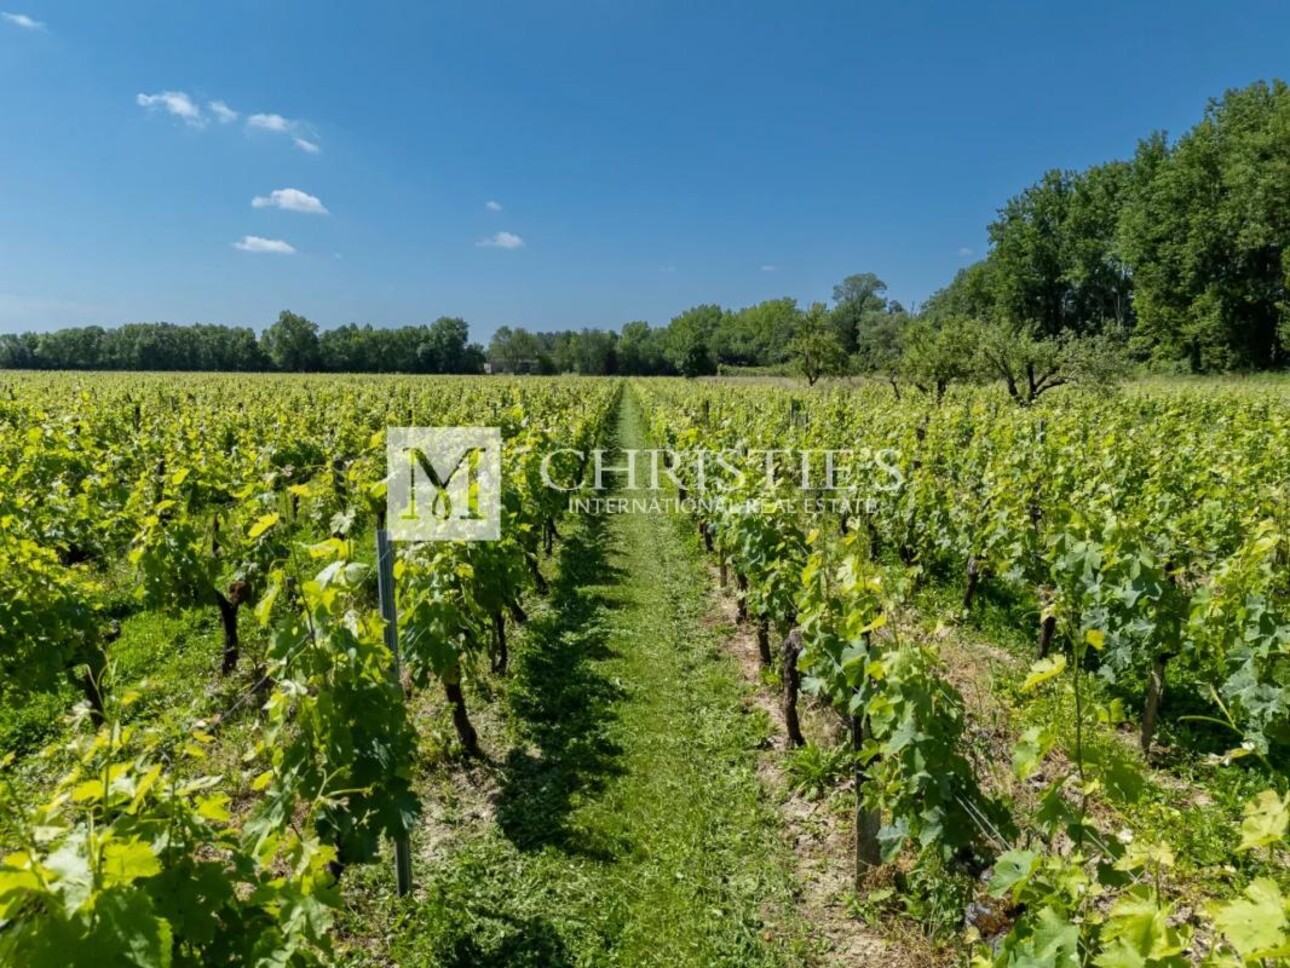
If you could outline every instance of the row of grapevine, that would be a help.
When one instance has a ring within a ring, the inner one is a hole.
[[[15,702],[64,672],[80,673],[94,653],[81,730],[60,751],[74,765],[37,806],[4,774],[5,848],[0,859],[0,964],[308,964],[326,960],[338,879],[347,865],[373,859],[383,838],[407,835],[420,811],[413,787],[418,740],[392,669],[364,548],[385,512],[385,426],[489,424],[503,429],[503,542],[405,546],[396,564],[402,653],[414,681],[440,684],[454,709],[464,748],[477,752],[461,685],[487,654],[504,671],[506,622],[524,619],[523,595],[544,589],[537,558],[555,533],[561,506],[537,479],[543,455],[571,443],[591,447],[612,413],[619,389],[611,383],[384,380],[201,379],[179,398],[164,381],[91,380],[58,410],[40,377],[12,383],[0,420],[0,466],[21,485],[6,492],[0,552],[33,565],[7,571],[12,593],[1,619],[6,673],[42,656],[46,667],[27,679],[5,675],[5,700]],[[243,609],[251,612],[264,647],[239,702],[262,713],[240,775],[207,775],[202,764],[219,738],[221,716],[169,730],[130,717],[139,692],[107,690],[102,672],[111,664],[111,619],[145,608],[216,608],[221,618],[223,671],[238,669]]]
[[[834,524],[861,528],[876,558],[894,557],[925,578],[963,574],[967,608],[986,579],[1035,602],[1040,657],[1046,656],[1056,632],[1072,643],[1093,627],[1106,636],[1098,674],[1131,687],[1153,680],[1144,712],[1144,749],[1149,748],[1168,669],[1184,664],[1193,677],[1214,682],[1247,741],[1260,750],[1290,739],[1290,617],[1283,604],[1290,589],[1290,405],[1258,394],[1188,395],[1163,391],[1105,399],[1065,397],[1061,406],[1024,409],[989,393],[965,394],[938,407],[893,403],[888,391],[872,388],[801,398],[789,391],[721,386],[693,395],[652,387],[655,414],[668,414],[660,439],[669,446],[740,450],[848,449],[874,458],[854,460],[854,473],[828,496],[851,502]],[[799,469],[779,456],[781,477],[791,481]]]
[[[916,859],[990,871],[989,888],[1011,927],[978,955],[978,963],[1010,968],[1088,965],[1266,965],[1290,960],[1290,910],[1276,880],[1259,876],[1236,899],[1209,902],[1203,924],[1182,924],[1160,881],[1174,859],[1166,844],[1120,844],[1089,820],[1088,795],[1112,779],[1080,745],[1068,752],[1071,767],[1048,778],[1036,816],[1014,816],[1013,805],[984,794],[962,744],[964,703],[942,673],[934,646],[897,633],[887,622],[916,582],[963,580],[968,609],[985,578],[1032,597],[1041,654],[1024,688],[1055,689],[1064,672],[1075,694],[1075,734],[1099,713],[1081,700],[1090,672],[1121,683],[1148,676],[1143,745],[1149,747],[1168,661],[1188,662],[1222,682],[1216,701],[1252,751],[1266,751],[1283,733],[1290,683],[1283,674],[1288,654],[1277,603],[1286,575],[1282,529],[1285,450],[1274,446],[1290,429],[1282,403],[1257,397],[1180,398],[1165,394],[1103,399],[1068,397],[1060,405],[1022,410],[982,392],[931,407],[868,389],[807,394],[773,388],[653,381],[636,383],[658,444],[679,451],[716,450],[744,473],[698,479],[695,461],[676,460],[683,494],[695,500],[699,529],[737,591],[741,612],[757,629],[764,665],[773,664],[772,635],[785,635],[782,671],[790,742],[798,742],[795,683],[836,708],[851,725],[855,751],[857,875],[913,846]],[[1270,856],[1285,840],[1290,804],[1283,791],[1268,791],[1248,806],[1239,850]],[[1031,777],[1057,740],[1053,735],[1027,734],[1013,757],[1019,779]],[[814,450],[848,466],[828,488],[818,461],[803,478],[802,452]],[[1193,447],[1182,452],[1168,440],[1186,439]]]
[[[565,440],[578,424],[594,426],[613,389],[552,380],[539,391],[500,381],[190,377],[177,391],[173,380],[105,376],[76,378],[29,374],[12,376],[0,395],[0,468],[7,483],[0,498],[0,552],[14,562],[5,572],[14,615],[0,615],[6,641],[0,694],[16,702],[24,689],[47,687],[50,677],[100,654],[111,639],[111,619],[142,608],[209,608],[222,620],[225,672],[239,663],[238,614],[269,586],[268,573],[287,551],[288,537],[346,538],[373,524],[384,505],[383,492],[370,486],[383,475],[384,454],[378,433],[386,426],[468,423],[505,427],[510,440],[531,424]],[[541,436],[515,445],[543,446]],[[133,566],[122,575],[122,559]]]

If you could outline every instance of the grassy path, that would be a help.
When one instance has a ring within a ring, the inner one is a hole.
[[[516,651],[513,678],[490,713],[501,721],[484,726],[493,761],[465,790],[445,780],[426,797],[438,799],[437,832],[421,837],[418,879],[423,886],[413,904],[385,901],[377,919],[387,922],[387,941],[371,938],[372,922],[361,926],[372,961],[408,965],[654,966],[764,966],[801,964],[804,932],[792,911],[791,886],[775,811],[765,800],[756,772],[756,749],[771,728],[764,715],[748,711],[737,671],[705,624],[707,577],[685,523],[655,515],[621,515],[572,523],[562,548],[550,608],[534,616]],[[617,430],[620,447],[645,446],[641,415],[634,399],[626,397]]]

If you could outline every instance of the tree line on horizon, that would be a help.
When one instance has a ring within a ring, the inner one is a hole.
[[[1290,361],[1290,89],[1279,80],[1232,90],[1209,103],[1201,120],[1173,143],[1160,131],[1140,142],[1133,158],[1074,171],[1051,170],[1003,206],[989,227],[990,251],[912,312],[886,296],[886,284],[871,272],[852,275],[833,288],[831,304],[779,298],[736,310],[709,304],[689,308],[660,328],[638,321],[612,329],[542,332],[503,326],[485,348],[470,342],[466,321],[445,316],[430,324],[387,329],[353,325],[325,330],[287,311],[258,337],[250,327],[156,323],[0,336],[0,368],[456,373],[509,372],[700,376],[729,368],[795,369],[809,378],[846,373],[872,374],[940,396],[952,382],[1001,378],[1015,398],[1026,403],[1054,386],[1136,365],[1159,371],[1203,373],[1281,369]]]
[[[152,370],[156,371],[481,373],[484,368],[483,348],[469,342],[467,322],[457,317],[442,317],[428,325],[381,328],[351,324],[319,332],[317,324],[288,310],[258,336],[252,328],[208,324],[136,323],[113,328],[94,326],[67,328],[47,333],[0,334],[0,368],[92,370]]]

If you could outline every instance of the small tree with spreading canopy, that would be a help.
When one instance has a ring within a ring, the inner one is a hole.
[[[813,386],[822,376],[845,373],[847,357],[845,349],[837,334],[830,325],[827,309],[822,303],[815,303],[808,311],[799,332],[790,344],[790,352],[796,368],[806,377],[809,385]]]
[[[939,403],[951,384],[973,379],[977,372],[976,347],[982,324],[960,317],[947,317],[938,326],[927,320],[921,320],[908,326],[900,336],[901,356],[897,370],[902,379]]]
[[[1003,380],[1011,398],[1021,406],[1029,406],[1045,393],[1060,386],[1075,383],[1107,387],[1116,385],[1127,372],[1127,361],[1123,349],[1113,337],[1103,334],[1079,337],[1067,332],[1055,337],[1039,337],[1030,327],[999,324],[979,325],[977,343],[980,366],[986,375]]]

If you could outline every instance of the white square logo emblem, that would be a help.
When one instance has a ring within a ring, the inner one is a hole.
[[[392,541],[434,541],[447,540],[492,541],[500,539],[501,476],[501,431],[495,427],[387,427],[387,528]]]

